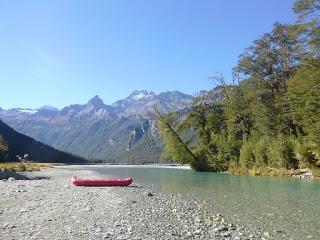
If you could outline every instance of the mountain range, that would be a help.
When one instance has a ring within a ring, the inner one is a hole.
[[[126,98],[109,105],[104,104],[103,100],[97,96],[93,97],[87,103],[82,105],[78,104],[67,106],[60,110],[49,106],[45,106],[38,109],[30,109],[16,108],[5,110],[0,108],[0,118],[6,123],[17,131],[34,138],[37,140],[61,150],[73,153],[90,159],[116,163],[121,162],[139,163],[150,162],[158,162],[160,158],[163,148],[156,119],[156,110],[165,113],[182,110],[190,106],[192,102],[192,96],[176,91],[160,93],[158,95],[151,91],[141,90],[143,91],[134,91]]]

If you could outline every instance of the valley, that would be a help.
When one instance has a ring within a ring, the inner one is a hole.
[[[0,110],[0,119],[16,130],[39,141],[54,147],[60,150],[72,153],[98,162],[142,164],[143,163],[158,162],[163,149],[163,145],[160,137],[155,108],[159,108],[163,113],[167,113],[184,109],[190,106],[192,101],[192,96],[177,91],[171,92],[165,92],[158,95],[150,91],[143,90],[141,91],[133,91],[131,95],[110,105],[106,105],[100,97],[96,96],[83,105],[77,104],[67,106],[60,110],[53,107],[47,106],[37,109],[23,109],[19,108],[4,110]]]

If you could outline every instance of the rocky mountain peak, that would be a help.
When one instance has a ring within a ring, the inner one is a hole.
[[[56,108],[48,105],[45,105],[43,106],[37,110],[41,111],[60,111]]]
[[[97,108],[101,108],[105,107],[105,105],[102,99],[97,95],[95,96],[91,99],[88,101],[87,105],[89,105],[93,106]]]

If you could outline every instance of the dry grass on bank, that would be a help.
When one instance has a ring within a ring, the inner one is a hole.
[[[17,172],[30,171],[39,171],[41,168],[46,167],[52,167],[52,164],[48,163],[44,163],[26,162],[25,163],[19,162],[2,162],[4,163],[0,163],[0,169],[4,169],[13,171]]]

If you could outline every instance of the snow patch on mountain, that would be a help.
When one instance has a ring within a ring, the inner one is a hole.
[[[38,110],[34,109],[25,109],[17,108],[17,110],[21,112],[30,114],[34,114],[38,112]]]
[[[144,91],[136,92],[136,93],[132,95],[132,97],[134,100],[147,99],[155,96],[155,95],[152,91],[148,91],[142,90]]]

